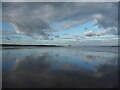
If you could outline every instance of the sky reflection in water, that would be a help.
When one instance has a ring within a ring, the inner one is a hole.
[[[117,87],[117,61],[118,56],[116,52],[101,52],[93,50],[94,51],[80,48],[54,47],[53,48],[49,47],[43,47],[39,48],[35,48],[29,49],[30,48],[24,49],[4,49],[3,52],[3,88],[28,88],[55,87],[61,87],[59,88],[66,87],[71,87],[69,88],[76,87],[76,88],[83,87],[87,87],[85,88],[92,87]]]

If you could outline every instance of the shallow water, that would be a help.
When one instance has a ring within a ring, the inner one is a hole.
[[[118,65],[117,67],[118,61],[118,57],[117,48],[113,47],[109,48],[105,47],[88,47],[84,48],[80,47],[39,47],[41,48],[35,47],[30,48],[21,48],[3,49],[2,56],[3,61],[2,62],[2,76],[3,74],[2,81],[2,87],[5,88],[94,88],[98,87],[101,88],[105,87],[109,88],[113,88],[118,86]]]

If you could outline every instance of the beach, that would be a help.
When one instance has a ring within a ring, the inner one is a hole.
[[[2,56],[2,73],[3,75],[2,80],[3,84],[3,88],[103,88],[113,88],[118,86],[118,58],[118,51],[117,53],[118,48],[116,47],[41,47],[15,48],[13,47],[12,49],[8,48],[4,49],[3,47]]]

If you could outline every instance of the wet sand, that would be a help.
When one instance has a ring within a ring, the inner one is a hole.
[[[31,49],[29,48],[22,48],[16,49],[18,48],[12,49],[3,49],[2,57],[3,61],[2,64],[3,84],[3,88],[97,88],[111,88],[118,87],[118,57],[117,48],[114,47],[112,48],[89,47],[85,48],[75,47],[31,47]]]

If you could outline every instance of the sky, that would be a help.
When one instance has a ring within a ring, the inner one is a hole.
[[[37,44],[44,45],[49,45],[53,44],[58,45],[63,45],[84,46],[109,46],[118,45],[118,3],[116,2],[2,2],[2,26],[1,24],[2,30],[0,38],[1,40],[2,38],[2,43],[7,44],[32,44],[36,45]]]

